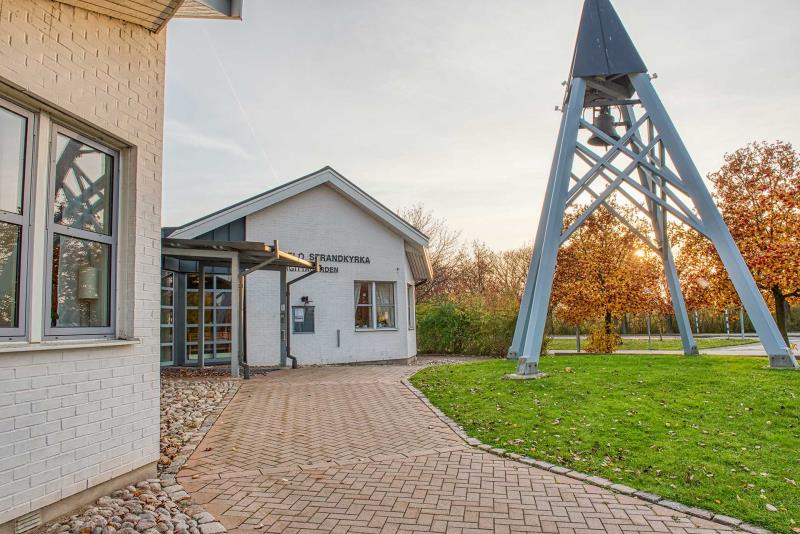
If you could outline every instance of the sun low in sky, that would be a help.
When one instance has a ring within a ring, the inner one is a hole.
[[[175,20],[169,26],[168,47],[163,216],[165,225],[180,224],[330,164],[393,210],[422,202],[467,238],[481,240],[496,248],[515,247],[532,240],[541,207],[560,116],[553,108],[561,103],[583,1],[576,0],[295,0],[291,2],[248,0],[241,23]],[[659,73],[654,83],[703,175],[721,166],[724,154],[755,140],[800,142],[800,122],[796,95],[800,82],[800,40],[795,37],[800,5],[796,0],[672,0],[665,2],[614,0],[615,7],[651,73]]]

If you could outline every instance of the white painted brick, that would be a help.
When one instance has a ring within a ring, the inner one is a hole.
[[[46,442],[48,445],[56,443],[60,443],[67,440],[74,438],[76,435],[76,428],[71,429],[63,430],[62,431],[50,433],[46,435]]]
[[[61,384],[61,376],[57,374],[53,375],[36,377],[32,379],[31,387],[35,390],[52,386],[56,386]]]
[[[165,32],[155,34],[137,26],[47,0],[4,0],[0,5],[1,81],[25,89],[26,93],[124,141],[136,151],[123,151],[125,171],[125,194],[121,199],[122,220],[117,260],[122,273],[119,279],[119,332],[142,340],[141,345],[0,354],[0,412],[0,482],[0,524],[158,459],[159,412],[151,407],[143,409],[141,402],[158,398],[158,387],[161,185]],[[28,427],[5,431],[8,421]],[[113,423],[115,413],[122,421],[115,432]],[[25,462],[8,469],[2,462]],[[8,482],[8,473],[15,473],[22,478]]]
[[[63,407],[74,406],[76,407],[76,413],[79,406],[88,402],[88,393],[77,393],[67,396],[61,398],[61,402]]]
[[[73,417],[67,417],[61,419],[62,427],[64,429],[70,429],[74,427],[82,426],[88,424],[88,415],[85,414],[81,415],[77,415]]]
[[[34,413],[39,412],[44,412],[58,408],[62,407],[62,402],[63,398],[52,398],[48,399],[35,401],[31,403],[31,409]]]
[[[43,447],[47,445],[47,438],[44,436],[39,436],[33,437],[33,436],[27,439],[23,439],[19,440],[14,443],[14,454],[18,455],[21,454],[25,454],[35,449]]]
[[[61,430],[61,420],[42,424],[30,429],[31,437],[43,436]]]
[[[11,470],[27,464],[31,461],[30,455],[26,454],[14,455],[10,454],[6,456],[0,456],[0,472],[11,472],[13,476],[13,472]]]
[[[47,421],[51,421],[62,420],[62,421],[66,418],[71,417],[75,415],[76,409],[73,405],[66,407],[49,410],[46,412],[47,416]]]
[[[13,444],[21,441],[26,440],[30,437],[30,428],[24,428],[22,429],[14,430],[9,432],[1,433],[0,436],[0,446],[4,445]]]
[[[61,397],[64,396],[73,395],[77,392],[77,388],[76,384],[69,384],[65,385],[48,388],[47,393],[49,398]]]
[[[0,393],[5,393],[21,391],[27,390],[31,389],[31,379],[29,378],[20,379],[0,380]]]
[[[30,453],[30,461],[37,461],[51,457],[56,455],[61,452],[61,444],[55,444],[48,446],[44,447],[33,450]]]
[[[16,392],[15,397],[15,403],[25,403],[45,399],[47,398],[47,389],[36,389],[34,386],[34,389],[23,391]]]
[[[14,419],[14,427],[18,429],[23,428],[29,427],[41,424],[47,421],[47,412],[41,412],[19,416]]]
[[[0,433],[5,432],[12,431],[15,427],[15,423],[14,418],[9,418],[0,420]]]

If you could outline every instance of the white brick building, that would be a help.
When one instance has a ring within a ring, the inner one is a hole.
[[[0,334],[0,533],[13,532],[17,518],[45,521],[114,488],[154,474],[159,442],[159,338],[161,182],[166,23],[174,15],[237,17],[241,2],[212,2],[227,9],[219,12],[200,0],[188,1],[182,13],[180,0],[138,0],[133,8],[131,2],[108,0],[3,0],[0,4]]]
[[[164,229],[167,238],[278,243],[280,247],[305,260],[319,260],[322,271],[292,283],[307,271],[291,268],[282,282],[279,271],[258,271],[247,276],[244,304],[246,361],[249,365],[286,365],[286,335],[289,331],[289,353],[301,365],[387,361],[404,361],[416,355],[414,304],[415,286],[430,279],[431,272],[426,253],[427,237],[331,168],[326,168],[177,228]],[[176,322],[170,329],[164,344],[164,363],[197,364],[196,275],[194,266],[176,275],[174,303]],[[230,360],[230,311],[226,294],[228,283],[227,271],[218,269],[206,275],[204,362],[225,362]],[[290,281],[288,303],[280,292],[286,281]]]

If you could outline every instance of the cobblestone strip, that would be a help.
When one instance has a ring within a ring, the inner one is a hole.
[[[637,490],[626,485],[615,483],[602,477],[586,474],[547,462],[535,459],[488,445],[473,437],[468,436],[464,429],[440,410],[418,389],[405,377],[400,381],[424,404],[457,435],[470,446],[489,453],[571,478],[589,484],[674,510],[678,512],[708,520],[753,534],[774,534],[769,530],[746,523],[741,520],[696,507],[691,507],[669,500],[657,495]]]
[[[239,390],[241,384],[237,383],[229,390],[221,402],[216,405],[190,439],[181,449],[178,454],[166,468],[160,473],[159,477],[168,496],[188,512],[197,522],[197,527],[201,534],[225,534],[227,530],[216,518],[199,504],[194,503],[189,494],[182,485],[177,482],[177,474],[202,441],[206,434],[211,428]]]

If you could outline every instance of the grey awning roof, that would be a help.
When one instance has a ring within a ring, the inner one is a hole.
[[[178,259],[193,260],[203,259],[212,260],[218,259],[225,253],[238,253],[240,265],[245,268],[249,266],[257,265],[269,259],[276,259],[269,265],[281,267],[296,267],[310,269],[316,269],[316,264],[280,250],[275,244],[270,245],[266,243],[247,241],[219,241],[188,239],[162,238],[162,255]]]

